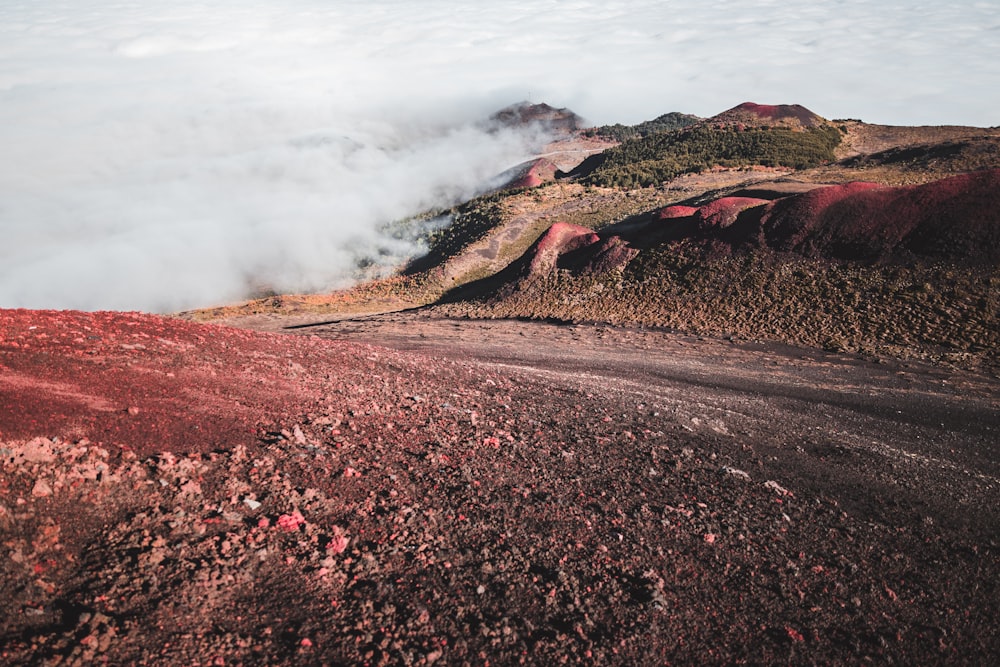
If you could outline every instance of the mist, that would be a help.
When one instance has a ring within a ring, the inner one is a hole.
[[[744,101],[803,104],[827,118],[854,117],[880,123],[996,125],[1000,86],[1000,11],[993,2],[958,2],[939,7],[917,2],[862,3],[753,0],[719,3],[650,0],[596,3],[579,0],[498,1],[482,7],[430,0],[212,2],[150,0],[140,3],[41,0],[0,6],[0,307],[126,309],[167,312],[240,300],[260,291],[324,291],[353,283],[359,262],[374,259],[389,267],[422,250],[418,243],[381,232],[386,223],[453,203],[490,188],[496,175],[537,152],[543,138],[536,130],[487,132],[480,122],[503,106],[528,98],[570,108],[596,124],[645,120],[673,110],[709,116]]]

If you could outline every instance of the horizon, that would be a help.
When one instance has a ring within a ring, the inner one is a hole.
[[[1000,7],[970,0],[943,7],[905,1],[875,6],[853,0],[820,6],[800,0],[782,3],[757,0],[710,6],[692,2],[500,1],[485,7],[459,7],[440,1],[379,0],[367,4],[224,0],[209,7],[187,0],[126,5],[100,0],[77,2],[40,2],[0,8],[0,142],[7,158],[0,168],[0,221],[8,240],[0,250],[0,307],[130,309],[164,312],[241,300],[260,287],[282,291],[316,291],[351,285],[361,256],[379,257],[387,270],[421,246],[380,232],[385,223],[467,198],[489,187],[492,178],[531,155],[541,136],[516,132],[488,134],[476,122],[521,99],[572,110],[593,125],[641,122],[675,110],[708,118],[744,102],[802,105],[827,119],[856,118],[879,124],[997,126],[1000,97]]]

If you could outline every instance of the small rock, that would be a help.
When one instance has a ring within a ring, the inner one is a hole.
[[[305,525],[306,522],[302,514],[297,511],[294,511],[290,514],[285,514],[280,516],[277,521],[277,526],[288,532],[293,532],[299,529],[299,527]]]
[[[345,531],[338,526],[333,526],[333,537],[327,546],[326,549],[333,554],[341,554],[346,550],[350,542],[350,538],[346,536]]]
[[[52,442],[45,438],[38,437],[25,444],[21,450],[19,458],[25,462],[34,463],[49,463],[55,460]]]
[[[750,475],[745,471],[734,468],[727,466],[723,466],[722,471],[725,474],[737,477],[745,480],[750,481],[751,479]]]
[[[775,480],[769,480],[764,483],[765,487],[770,489],[780,496],[785,497],[792,497],[793,493],[779,485]]]
[[[32,490],[32,496],[40,498],[51,496],[53,492],[51,486],[43,479],[38,479],[35,484]]]

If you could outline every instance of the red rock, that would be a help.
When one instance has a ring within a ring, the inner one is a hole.
[[[53,491],[51,487],[45,479],[38,479],[33,486],[31,494],[37,498],[44,498],[52,495]]]
[[[307,523],[302,514],[297,511],[294,511],[290,514],[284,514],[278,517],[276,525],[280,528],[288,532],[293,532],[299,530],[299,528]]]
[[[805,640],[804,636],[798,631],[791,627],[786,627],[786,632],[790,639],[794,642],[804,642]]]

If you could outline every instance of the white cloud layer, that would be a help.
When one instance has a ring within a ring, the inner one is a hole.
[[[708,3],[691,0],[548,0],[457,3],[440,0],[286,0],[9,1],[0,8],[0,307],[133,308],[164,311],[241,299],[251,286],[303,291],[341,285],[350,279],[356,257],[378,247],[405,254],[376,231],[380,224],[474,192],[492,176],[530,155],[531,137],[485,134],[471,124],[500,107],[527,97],[571,108],[594,122],[637,122],[674,110],[708,116],[747,100],[765,103],[801,103],[824,116],[896,124],[1000,125],[1000,5],[994,0],[972,2],[753,0]]]

